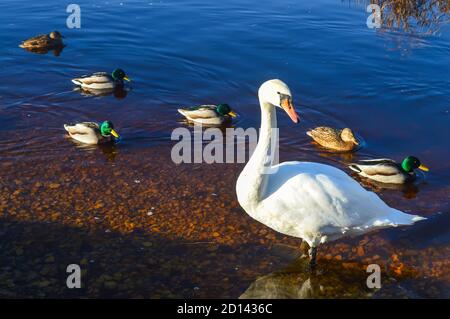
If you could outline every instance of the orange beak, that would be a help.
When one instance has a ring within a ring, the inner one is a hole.
[[[282,107],[289,116],[294,123],[298,123],[300,119],[297,113],[296,112],[294,107],[290,99],[284,99],[281,104]]]

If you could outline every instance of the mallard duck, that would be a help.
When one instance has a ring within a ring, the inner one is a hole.
[[[234,112],[233,112],[228,104],[221,104],[217,105],[204,105],[188,108],[181,108],[177,111],[190,121],[201,124],[210,125],[219,125],[228,120],[232,117],[236,117],[238,115]]]
[[[53,31],[48,34],[43,34],[33,37],[22,42],[23,43],[18,46],[25,49],[34,50],[32,49],[41,50],[48,50],[63,46],[62,38],[65,38],[57,31]]]
[[[110,90],[115,88],[115,87],[123,85],[123,80],[130,81],[128,77],[122,69],[115,69],[110,75],[106,72],[99,72],[77,78],[72,79],[72,82],[82,88],[88,89],[101,90]]]
[[[237,199],[243,210],[253,218],[276,231],[285,235],[302,238],[310,246],[310,267],[314,268],[319,244],[339,239],[343,237],[363,234],[377,229],[411,224],[424,218],[419,216],[405,213],[389,206],[376,194],[365,189],[355,180],[338,168],[320,163],[295,161],[276,163],[278,146],[277,129],[277,120],[276,109],[283,109],[295,124],[300,121],[292,102],[292,95],[288,86],[280,80],[271,80],[264,83],[258,91],[261,113],[261,125],[258,143],[252,155],[237,179],[236,186]]]
[[[414,169],[419,169],[425,171],[429,171],[428,167],[422,164],[419,159],[413,156],[409,156],[404,159],[402,163],[398,163],[391,159],[382,159],[362,160],[357,163],[350,163],[349,168],[357,173],[361,176],[383,183],[398,184],[403,184],[414,180],[416,176]]]
[[[119,136],[114,129],[114,125],[109,121],[105,121],[100,124],[93,122],[84,122],[73,124],[65,124],[64,127],[67,132],[68,132],[70,137],[80,142],[87,144],[98,144],[110,142],[114,140],[114,138],[119,138]]]
[[[308,131],[306,134],[312,138],[316,142],[320,145],[326,148],[339,151],[350,151],[356,148],[359,144],[353,133],[351,129],[347,128],[342,129],[338,129],[327,127],[321,126]]]

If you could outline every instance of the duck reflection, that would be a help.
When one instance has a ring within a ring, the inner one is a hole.
[[[116,143],[112,142],[94,145],[90,145],[81,143],[75,140],[70,140],[76,145],[77,149],[79,149],[85,151],[89,153],[94,154],[101,152],[107,162],[114,162],[116,158],[119,153],[119,151]]]
[[[365,298],[372,297],[373,291],[369,290],[366,285],[366,274],[362,267],[356,266],[352,269],[343,268],[341,263],[330,261],[324,261],[327,271],[323,272],[311,273],[308,269],[308,260],[302,257],[284,269],[259,278],[254,282],[250,286],[239,298],[242,299],[306,299],[329,298]]]
[[[318,144],[317,142],[313,141],[311,143],[315,148],[320,150],[319,154],[321,157],[328,158],[337,158],[342,162],[347,163],[351,163],[355,158],[355,154],[360,151],[364,148],[366,147],[366,142],[360,135],[356,134],[355,134],[358,145],[351,150],[347,151],[341,151],[331,150],[324,147]]]
[[[106,144],[102,144],[98,145],[98,147],[101,151],[103,154],[107,162],[114,162],[119,152],[118,149],[117,145],[114,143],[110,143]]]
[[[350,152],[337,152],[327,151],[323,151],[319,153],[318,152],[319,156],[330,159],[338,158],[341,161],[345,163],[350,163],[354,160],[355,156],[354,151]]]
[[[50,49],[46,48],[22,48],[25,50],[32,53],[39,54],[47,54],[50,52],[52,52],[54,56],[59,57],[62,52],[65,46],[63,45],[59,46],[57,46]]]
[[[356,179],[361,185],[374,191],[375,192],[379,192],[383,190],[389,190],[398,191],[402,193],[404,198],[409,199],[415,199],[420,190],[419,186],[420,182],[410,182],[403,184],[395,184],[383,183],[367,179],[361,178],[357,175],[352,173],[352,177]]]
[[[78,92],[84,96],[89,96],[87,97],[96,96],[108,96],[112,95],[116,98],[120,100],[125,98],[127,97],[129,88],[126,89],[124,86],[116,86],[115,88],[111,89],[103,89],[101,90],[89,89],[78,87],[74,88],[74,91]]]

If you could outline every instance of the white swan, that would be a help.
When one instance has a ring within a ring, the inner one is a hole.
[[[269,80],[261,86],[258,93],[261,107],[261,127],[259,140],[254,152],[237,180],[236,189],[238,200],[243,209],[254,219],[283,234],[301,238],[310,245],[310,264],[314,268],[317,248],[320,243],[337,239],[344,236],[364,233],[378,228],[412,224],[425,218],[404,213],[388,206],[374,193],[366,190],[344,172],[332,166],[310,162],[286,162],[273,166],[273,151],[277,145],[277,122],[275,106],[283,108],[296,124],[299,119],[292,103],[292,95],[287,85],[279,80]]]

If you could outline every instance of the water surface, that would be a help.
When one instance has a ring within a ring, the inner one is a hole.
[[[331,285],[328,297],[449,297],[450,155],[449,142],[450,26],[437,23],[435,33],[392,27],[376,30],[366,27],[365,3],[350,1],[325,0],[315,1],[221,1],[78,1],[82,11],[81,29],[66,29],[65,4],[49,0],[37,2],[19,0],[0,3],[1,32],[0,79],[0,252],[0,296],[21,296],[156,297],[237,297],[260,286],[251,284],[261,277],[264,281],[282,273],[281,288],[291,291],[284,296],[302,297],[297,291],[309,277],[295,261],[300,240],[279,235],[248,217],[237,203],[234,186],[243,164],[175,165],[170,161],[171,130],[184,125],[176,111],[179,106],[227,102],[241,115],[235,127],[259,127],[260,116],[256,92],[262,81],[280,77],[291,87],[302,122],[293,126],[286,115],[279,113],[281,159],[318,161],[344,168],[347,162],[363,158],[388,157],[399,160],[410,154],[418,157],[432,169],[414,184],[402,189],[384,189],[362,182],[380,195],[392,207],[431,218],[414,228],[389,230],[325,245],[319,255],[330,277],[312,279],[318,285]],[[111,70],[121,66],[133,80],[127,93],[119,96],[88,96],[76,91],[69,79],[90,72]],[[64,137],[63,124],[67,122],[112,120],[123,139],[114,147],[79,147]],[[358,153],[347,155],[330,154],[311,143],[304,131],[319,124],[353,128],[365,143]],[[66,46],[60,54],[33,54],[17,47],[24,38],[58,29],[65,37]],[[367,263],[381,263],[390,287],[375,294],[362,286]],[[72,262],[84,265],[86,282],[82,291],[68,291],[65,287],[65,267]],[[348,270],[356,275],[349,281]]]

